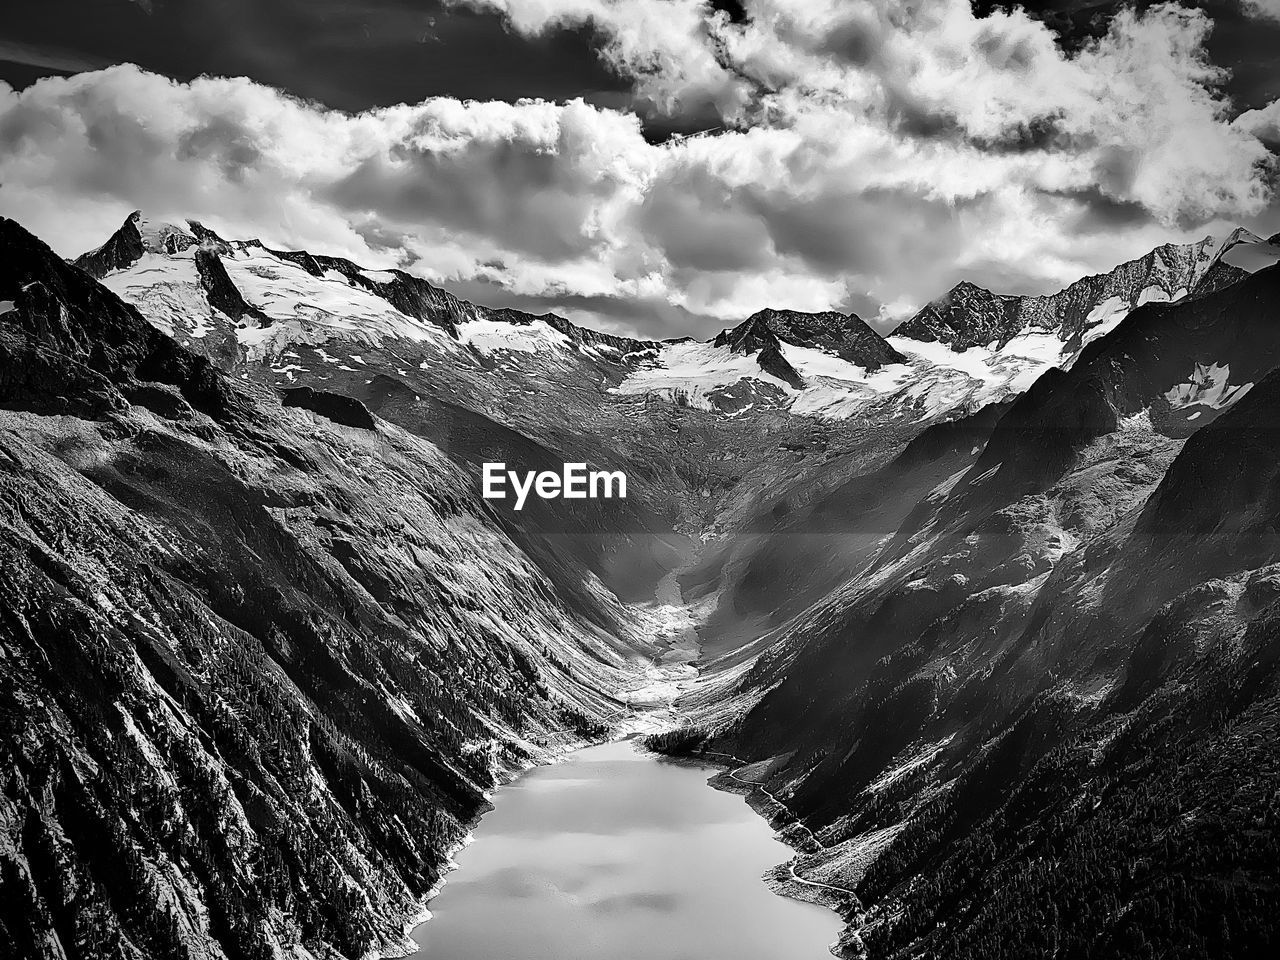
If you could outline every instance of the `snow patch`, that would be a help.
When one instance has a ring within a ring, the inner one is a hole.
[[[1229,364],[1203,364],[1197,363],[1189,381],[1176,385],[1164,394],[1173,409],[1183,409],[1193,406],[1206,406],[1216,410],[1225,409],[1246,395],[1253,386],[1252,382],[1241,385],[1231,385]]]
[[[1150,303],[1164,303],[1176,301],[1186,296],[1188,291],[1184,288],[1180,288],[1172,294],[1157,286],[1148,286],[1141,291],[1137,302],[1138,306]]]
[[[489,354],[499,351],[510,351],[530,353],[567,346],[571,343],[567,337],[542,320],[536,320],[528,324],[516,324],[486,319],[476,319],[461,323],[458,327],[458,340],[483,353]]]
[[[136,226],[141,237],[144,250],[156,254],[166,254],[169,248],[181,246],[192,247],[198,244],[197,238],[187,229],[171,223],[150,220],[142,216],[137,222]]]
[[[402,339],[418,343],[430,341],[448,350],[455,349],[443,329],[403,314],[385,300],[368,290],[351,285],[346,277],[333,270],[320,278],[254,244],[222,259],[229,276],[248,301],[256,306],[275,322],[269,327],[247,326],[238,331],[239,340],[247,349],[251,361],[276,354],[295,344],[317,345],[334,339],[354,340],[376,346],[386,339]]]
[[[612,391],[624,395],[655,393],[672,400],[678,396],[686,398],[691,406],[709,410],[716,409],[706,395],[746,379],[753,379],[767,383],[787,393],[796,392],[789,384],[765,372],[754,357],[735,353],[727,347],[718,347],[708,343],[687,341],[663,345],[654,358],[632,374]]]

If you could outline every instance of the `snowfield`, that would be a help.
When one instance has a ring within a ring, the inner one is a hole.
[[[269,327],[253,325],[240,328],[239,340],[247,349],[250,361],[280,353],[289,343],[318,344],[336,338],[376,345],[389,338],[436,343],[446,348],[453,343],[442,329],[401,313],[383,298],[350,282],[344,275],[332,270],[319,277],[255,244],[222,258],[228,274],[248,302],[260,309],[275,322]]]
[[[148,251],[128,270],[109,275],[101,282],[122,298],[138,307],[153,325],[170,336],[201,339],[217,324],[229,324],[230,320],[210,305],[196,268],[195,248],[170,255]]]
[[[735,353],[728,347],[696,342],[665,343],[658,354],[625,379],[614,391],[620,394],[655,394],[667,399],[681,398],[698,409],[717,410],[716,394],[743,381],[755,381],[781,392],[791,413],[837,420],[880,412],[909,410],[913,419],[932,419],[958,408],[973,409],[1026,389],[1047,367],[1065,365],[1074,356],[1055,335],[1038,331],[1019,335],[1002,348],[991,345],[957,352],[940,343],[927,343],[903,337],[889,337],[887,342],[909,360],[871,371],[819,349],[782,343],[783,358],[805,379],[801,390],[763,370],[755,356]]]
[[[571,341],[544,321],[536,320],[527,324],[515,324],[483,318],[461,323],[458,328],[459,341],[485,354],[491,354],[501,350],[527,353],[572,347]]]

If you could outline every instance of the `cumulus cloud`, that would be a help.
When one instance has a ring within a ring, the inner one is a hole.
[[[1248,111],[1242,114],[1234,121],[1233,125],[1247,134],[1270,146],[1274,149],[1280,150],[1280,101],[1276,101],[1264,108]]]
[[[722,64],[719,49],[722,31],[730,24],[726,14],[712,12],[707,4],[690,0],[626,2],[622,0],[445,0],[449,3],[502,14],[514,29],[526,35],[540,35],[561,27],[589,25],[597,28],[604,41],[599,53],[617,72],[636,81],[641,94],[665,111],[698,112],[708,105],[727,115],[738,115],[749,98],[748,86]]]
[[[856,309],[886,325],[964,277],[1012,291],[1046,289],[1178,237],[1188,238],[1264,210],[1274,169],[1274,107],[1232,120],[1217,90],[1223,75],[1203,55],[1209,20],[1172,4],[1118,15],[1105,37],[1068,56],[1043,25],[1019,11],[976,19],[967,0],[754,0],[740,23],[695,0],[465,0],[505,16],[512,30],[531,35],[570,26],[593,27],[606,62],[634,83],[637,99],[674,116],[712,111],[725,128],[712,135],[649,144],[632,113],[574,102],[479,103],[440,99],[351,115],[304,103],[248,80],[200,79],[181,85],[128,66],[41,82],[19,94],[0,85],[0,209],[30,224],[70,255],[96,243],[134,206],[164,217],[195,217],[231,233],[348,256],[376,267],[396,262],[483,300],[559,309],[581,320],[593,316],[658,335],[706,334],[765,305]]]

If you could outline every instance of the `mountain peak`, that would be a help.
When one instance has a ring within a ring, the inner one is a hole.
[[[735,352],[747,355],[771,348],[780,351],[779,342],[825,351],[872,372],[887,364],[905,362],[903,357],[856,314],[842,314],[834,311],[804,312],[782,309],[766,308],[758,311],[737,327],[721,332],[712,343],[717,346],[728,346]]]
[[[966,280],[955,285],[946,294],[930,303],[894,331],[895,335],[923,342],[943,342],[956,351],[1007,339],[1016,332],[1016,298],[1002,296]]]
[[[129,215],[121,226],[103,245],[76,258],[74,264],[98,279],[116,271],[127,269],[148,253],[171,255],[201,244],[201,240],[188,228],[161,221],[150,220],[138,209]]]
[[[158,331],[134,308],[100,283],[57,256],[47,245],[12,220],[0,217],[0,298],[10,303],[0,335],[0,401],[26,409],[49,410],[91,417],[127,407],[123,397],[142,381],[163,383],[178,388],[191,405],[218,417],[237,401],[207,359],[189,352]],[[120,242],[142,238],[132,217],[121,230],[133,226],[134,236],[125,233]]]

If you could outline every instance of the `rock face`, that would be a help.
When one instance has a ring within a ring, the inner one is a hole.
[[[905,362],[905,358],[857,316],[831,312],[807,313],[785,310],[766,309],[758,312],[733,329],[724,331],[712,341],[715,346],[727,347],[739,354],[756,355],[762,369],[797,388],[804,386],[804,379],[784,357],[781,347],[782,343],[822,350],[868,371],[874,371],[887,364]]]
[[[1247,231],[1238,228],[1222,242],[1209,238],[1194,245],[1163,245],[1141,258],[1124,263],[1108,273],[1084,278],[1049,296],[1001,296],[964,281],[898,327],[894,335],[924,342],[942,342],[957,351],[990,344],[1003,345],[1027,330],[1053,333],[1066,344],[1119,312],[1126,313],[1145,302],[1174,300],[1218,289],[1242,278],[1246,273],[1221,259],[1235,246],[1263,242]]]
[[[13,408],[57,412],[103,413],[127,407],[119,391],[120,384],[136,379],[164,382],[179,388],[193,405],[216,417],[227,413],[237,400],[205,359],[183,351],[85,273],[66,266],[56,255],[13,221],[0,218],[0,255],[4,260],[4,273],[0,280],[0,297],[14,306],[4,314],[0,337],[6,365],[0,381],[0,401]]]
[[[74,264],[99,279],[110,273],[127,269],[135,264],[147,252],[172,255],[191,248],[199,243],[198,238],[182,228],[168,224],[147,222],[140,211],[135,211],[126,220],[119,230],[102,246],[77,258]]]
[[[593,623],[562,605],[552,584],[473,495],[471,478],[431,443],[400,430],[354,431],[280,405],[271,392],[230,378],[162,333],[85,272],[67,264],[10,220],[0,225],[0,468],[0,953],[29,960],[306,956],[358,956],[393,947],[499,776],[574,738],[599,735],[618,710],[606,691],[620,686],[629,632],[618,605],[598,592],[575,602],[593,605]],[[355,401],[312,394],[307,403],[333,417],[365,422]]]
[[[713,339],[712,346],[730,349],[735,354],[754,357],[762,371],[798,391],[807,387],[806,377],[785,357],[784,343],[825,352],[871,373],[886,364],[906,362],[904,358],[858,317],[831,312],[807,313],[785,310],[766,309],[757,312],[737,327],[723,331]]]
[[[256,322],[259,327],[265,328],[271,325],[272,319],[259,309],[248,303],[240,291],[231,280],[216,248],[202,245],[195,253],[194,260],[199,279],[211,310],[224,315],[236,323]]]
[[[856,315],[830,312],[804,313],[788,310],[766,309],[754,314],[737,327],[721,333],[715,340],[716,345],[727,345],[736,352],[753,353],[779,340],[799,346],[820,349],[872,372],[887,364],[904,362],[905,358]]]
[[[369,430],[375,430],[376,426],[374,419],[365,406],[360,401],[337,394],[321,391],[306,386],[281,390],[282,401],[286,407],[298,407],[311,410],[337,423]]]
[[[999,295],[969,282],[961,282],[942,297],[932,302],[894,331],[896,335],[924,342],[942,342],[958,352],[976,346],[1009,341],[1025,325],[1019,323],[1019,303],[1021,298]]]

